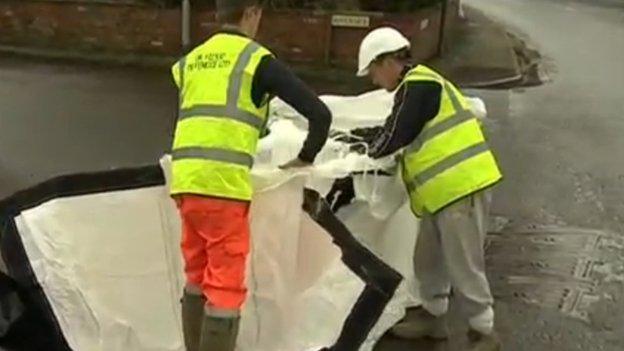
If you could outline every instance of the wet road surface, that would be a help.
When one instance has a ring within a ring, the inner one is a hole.
[[[58,175],[154,163],[169,147],[176,109],[176,97],[173,84],[164,72],[92,65],[54,64],[0,56],[0,198]]]

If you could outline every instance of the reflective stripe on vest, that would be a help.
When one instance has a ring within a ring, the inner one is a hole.
[[[185,159],[196,159],[216,161],[243,166],[250,168],[253,166],[253,158],[251,155],[241,152],[216,148],[189,147],[187,148],[180,148],[172,151],[172,160],[175,161]]]
[[[229,118],[248,125],[260,131],[264,128],[264,121],[254,114],[237,108],[233,109],[227,106],[209,105],[197,105],[187,109],[181,109],[179,117],[179,121],[198,116],[211,116],[211,118]]]
[[[406,184],[409,190],[412,191],[416,190],[418,185],[422,185],[436,176],[471,158],[490,151],[488,145],[484,142],[482,142],[469,147],[454,154],[446,158],[442,161],[420,173],[411,181]]]

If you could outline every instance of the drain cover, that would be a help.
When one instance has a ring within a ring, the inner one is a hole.
[[[589,306],[601,298],[599,294],[600,287],[607,275],[616,276],[623,273],[612,269],[624,269],[622,264],[611,264],[617,261],[621,263],[623,246],[619,237],[601,231],[572,228],[547,227],[529,230],[492,233],[488,236],[487,252],[488,271],[495,296],[500,300],[519,300],[542,307],[559,309],[563,314],[588,321]],[[604,274],[604,267],[609,267],[609,274]]]

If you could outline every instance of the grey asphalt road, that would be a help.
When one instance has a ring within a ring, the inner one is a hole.
[[[126,68],[54,63],[0,56],[0,199],[14,192],[58,175],[87,171],[92,171],[154,163],[169,147],[176,109],[176,93],[173,85],[164,71],[141,70]]]
[[[624,151],[624,4],[610,1],[536,0],[465,0],[466,4],[476,7],[507,26],[544,54],[543,70],[550,81],[541,87],[500,92],[479,93],[495,108],[490,125],[492,138],[507,178],[495,194],[494,213],[510,221],[509,226],[531,234],[540,233],[540,227],[553,226],[557,234],[549,238],[556,240],[564,238],[551,258],[531,259],[535,252],[526,252],[526,260],[535,263],[532,273],[524,276],[538,277],[528,294],[539,291],[537,301],[527,304],[509,296],[510,292],[495,288],[495,294],[501,296],[497,305],[499,327],[507,350],[624,350],[624,309],[620,301],[624,295],[621,279],[624,255],[620,247],[614,250],[601,249],[602,243],[587,249],[571,244],[578,237],[579,227],[602,231],[602,235],[621,240],[624,229],[624,165],[621,161]],[[492,247],[490,272],[495,286],[500,277],[507,279],[521,271]],[[550,304],[545,302],[557,293],[560,281],[566,281],[568,291],[575,291],[594,296],[594,302],[581,303],[565,314],[569,296]],[[613,279],[600,274],[598,267],[620,267],[606,274],[620,277]],[[587,279],[594,286],[579,288],[582,279]],[[584,264],[587,274],[571,273]],[[582,263],[586,258],[588,262],[596,262],[598,266]],[[525,252],[513,253],[521,257]]]
[[[604,228],[622,232],[624,207],[624,163],[620,161],[624,148],[624,7],[601,6],[601,1],[594,1],[593,5],[571,1],[543,0],[466,0],[466,4],[474,6],[503,23],[526,39],[545,56],[545,71],[552,81],[540,87],[509,92],[505,98],[509,99],[508,112],[490,116],[494,119],[493,132],[507,177],[497,196],[496,209],[502,214],[517,221],[545,223],[561,223]]]

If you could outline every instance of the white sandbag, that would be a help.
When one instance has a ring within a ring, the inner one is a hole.
[[[384,124],[392,109],[394,102],[394,97],[395,93],[391,93],[384,90],[376,90],[356,96],[348,96],[326,95],[319,97],[325,102],[332,112],[334,120],[332,126],[333,130],[347,131],[359,128],[379,126]],[[302,130],[307,123],[304,117],[299,114],[291,107],[280,99],[275,99],[271,102],[271,106],[273,119],[288,119],[294,121]],[[472,97],[466,96],[473,112],[479,120],[487,118],[487,110],[484,101],[477,97]]]
[[[347,96],[325,95],[320,97],[323,102],[327,105],[332,112],[333,116],[333,120],[332,129],[346,131],[357,128],[381,125],[391,110],[394,100],[394,94],[383,90],[376,90],[356,96]],[[271,103],[271,107],[272,115],[277,118],[284,118],[299,121],[300,125],[304,124],[305,119],[301,116],[291,107],[280,99],[274,99]]]

